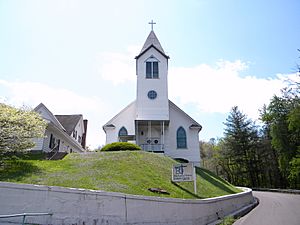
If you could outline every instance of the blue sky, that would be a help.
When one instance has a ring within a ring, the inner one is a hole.
[[[211,137],[221,137],[223,133],[223,124],[232,106],[238,105],[242,111],[255,120],[258,116],[258,109],[283,87],[285,78],[293,77],[299,60],[300,36],[300,1],[295,0],[279,1],[198,0],[174,1],[113,0],[109,1],[75,0],[46,0],[42,1],[20,0],[0,0],[0,101],[17,106],[24,104],[33,107],[42,102],[55,114],[69,114],[82,113],[89,121],[87,142],[93,147],[104,144],[105,138],[102,125],[129,103],[135,99],[136,95],[135,57],[139,52],[150,30],[148,23],[152,19],[157,23],[153,28],[165,51],[170,56],[169,69],[169,98],[204,126],[200,134],[200,139],[207,140]]]

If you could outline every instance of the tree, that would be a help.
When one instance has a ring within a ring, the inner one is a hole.
[[[201,141],[199,142],[200,146],[200,150],[202,165],[202,167],[211,171],[218,175],[219,175],[220,170],[219,166],[220,167],[218,158],[218,151],[216,147],[216,140],[213,138],[211,138],[209,142]]]
[[[2,155],[10,151],[20,151],[32,148],[34,145],[33,138],[38,138],[43,137],[45,132],[46,122],[41,118],[39,114],[35,112],[28,109],[18,109],[14,107],[1,103],[0,104],[0,161]]]
[[[259,140],[259,145],[257,150],[257,154],[259,163],[259,173],[261,181],[260,185],[261,187],[276,188],[283,188],[282,184],[284,183],[284,179],[281,174],[279,169],[278,160],[278,155],[276,151],[272,146],[271,141],[272,140],[270,134],[270,124],[266,123],[267,124],[263,125],[260,131]],[[260,110],[262,116],[266,110],[266,106],[265,105],[261,111]]]
[[[284,179],[283,187],[290,186],[288,187],[299,188],[300,184],[296,182],[299,180],[299,176],[296,176],[297,172],[300,171],[299,166],[300,132],[300,84],[296,82],[290,81],[288,87],[282,89],[282,93],[281,96],[274,96],[262,114],[262,121],[270,127],[269,132],[270,134],[272,147],[275,149],[278,156],[278,161],[279,167],[281,174]]]
[[[248,185],[253,187],[258,186],[259,183],[257,159],[256,151],[258,146],[258,134],[257,129],[255,125],[246,115],[239,111],[238,107],[236,106],[232,108],[232,109],[227,119],[225,124],[226,126],[224,134],[225,134],[224,143],[228,151],[227,156],[230,161],[230,165],[231,169],[234,173],[233,175],[234,183],[242,185]]]

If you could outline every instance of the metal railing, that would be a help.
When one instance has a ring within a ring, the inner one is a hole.
[[[23,225],[25,225],[26,215],[27,217],[32,216],[47,216],[47,215],[51,216],[54,214],[52,213],[23,213],[21,214],[16,214],[4,215],[0,215],[0,219],[3,218],[19,217],[23,217],[22,224]]]
[[[164,152],[164,145],[160,144],[142,144],[140,145],[141,147],[144,151],[155,152]]]
[[[48,156],[48,160],[51,160],[59,151],[59,145],[58,144],[54,146],[50,152],[48,152],[49,158]]]

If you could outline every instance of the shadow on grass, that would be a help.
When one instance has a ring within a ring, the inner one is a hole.
[[[0,168],[0,181],[19,181],[23,179],[21,178],[27,177],[34,173],[37,173],[41,171],[40,168],[34,165],[33,164],[33,163],[20,160],[8,160],[10,161],[5,161],[3,165]]]
[[[11,151],[13,152],[8,152],[3,155],[3,158],[6,158],[8,160],[13,159],[17,160],[15,159],[33,160],[45,160],[47,156],[47,154],[43,152],[39,151],[20,152],[16,151]]]
[[[196,167],[196,171],[197,175],[201,176],[202,178],[206,180],[213,185],[226,192],[230,194],[238,193],[228,188],[225,184],[231,185],[228,182],[217,176],[213,173],[205,169]]]
[[[180,186],[179,184],[172,181],[171,182],[171,183],[180,189],[189,194],[196,198],[202,199],[200,198],[203,198],[190,191],[184,187]]]

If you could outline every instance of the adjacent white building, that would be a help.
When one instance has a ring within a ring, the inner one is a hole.
[[[87,127],[87,120],[83,120],[83,116],[81,114],[71,115],[53,115],[51,111],[42,103],[41,103],[33,110],[40,114],[43,119],[47,122],[47,126],[45,130],[44,138],[38,138],[34,139],[36,144],[32,151],[55,152],[64,152],[68,153],[75,152],[84,152],[85,150],[86,137]]]
[[[200,163],[199,138],[198,134],[203,127],[172,102],[168,98],[168,61],[169,57],[165,53],[153,30],[152,30],[146,40],[140,53],[135,57],[136,61],[137,89],[137,93],[136,100],[130,104],[118,114],[105,124],[103,128],[106,134],[106,144],[114,142],[127,141],[132,141],[141,146],[144,151],[160,152],[173,158],[184,159],[190,162]]]

